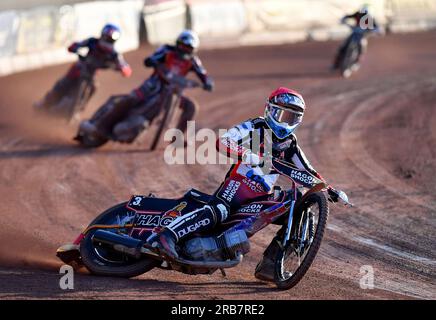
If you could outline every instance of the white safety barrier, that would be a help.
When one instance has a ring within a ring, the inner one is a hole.
[[[16,42],[19,23],[19,19],[17,11],[5,11],[0,13],[0,57],[9,56],[13,55],[15,52]]]
[[[76,19],[76,27],[75,40],[84,39],[90,36],[99,36],[102,28],[106,23],[113,23],[121,28],[122,32],[120,40],[116,44],[117,48],[121,51],[133,50],[139,46],[139,25],[141,17],[141,13],[143,8],[143,1],[139,0],[130,0],[126,1],[100,1],[74,4],[74,8]]]
[[[384,24],[385,18],[384,1],[378,0],[367,1],[357,0],[295,0],[291,1],[285,0],[271,0],[267,1],[257,0],[245,0],[244,2],[248,19],[248,35],[245,36],[245,41],[255,43],[255,38],[263,39],[271,43],[286,42],[290,42],[308,39],[315,40],[324,40],[340,38],[349,33],[348,28],[340,25],[340,20],[344,15],[353,13],[361,8],[364,3],[369,4],[371,8],[371,12],[379,23]]]
[[[389,29],[393,32],[404,32],[426,30],[436,28],[436,0],[385,0],[386,4],[387,16],[389,23]]]
[[[78,58],[67,52],[66,47],[74,41],[85,39],[92,36],[98,37],[104,24],[113,23],[120,26],[123,35],[116,44],[117,49],[122,52],[135,49],[139,46],[139,29],[143,6],[143,0],[126,0],[122,1],[98,1],[58,7],[50,6],[36,8],[19,12],[0,12],[0,75],[32,69],[54,64],[70,61]]]
[[[173,0],[171,1],[167,1],[155,4],[145,5],[143,12],[143,16],[147,35],[147,39],[150,44],[157,45],[174,42],[177,36],[182,30],[186,28],[187,22],[187,6],[183,0]]]
[[[196,0],[192,0],[188,2],[192,29],[196,31],[203,38],[216,38],[241,35],[248,27],[246,16],[245,7],[241,1],[233,0],[208,1]]]
[[[29,10],[0,12],[0,75],[76,59],[74,55],[67,53],[66,46],[73,41],[98,35],[103,25],[109,22],[117,24],[122,28],[122,36],[116,47],[121,51],[136,49],[139,44],[139,29],[141,18],[144,22],[148,41],[152,44],[172,43],[182,29],[191,28],[199,33],[203,46],[210,47],[244,45],[264,45],[286,43],[307,40],[325,40],[343,38],[350,32],[348,28],[340,24],[340,19],[346,14],[354,13],[365,4],[369,4],[371,14],[375,17],[378,24],[387,27],[393,32],[404,32],[436,28],[436,0],[125,0],[121,1],[95,1],[60,7],[48,6]]]

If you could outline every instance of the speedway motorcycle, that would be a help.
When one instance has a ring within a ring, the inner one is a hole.
[[[338,55],[337,60],[336,71],[337,69],[343,78],[348,78],[355,72],[359,69],[358,61],[362,50],[362,42],[367,41],[366,36],[372,31],[361,29],[363,28],[353,26],[349,24],[345,23],[345,24],[352,29],[352,33],[347,39],[345,43],[341,48],[337,54]]]
[[[151,96],[144,105],[135,108],[135,103],[131,101],[132,97],[121,95],[113,97],[111,102],[104,105],[94,114],[90,121],[95,126],[90,129],[86,124],[86,121],[81,124],[75,140],[85,147],[96,148],[101,146],[111,140],[120,142],[129,143],[133,142],[145,129],[144,123],[147,121],[145,115],[151,109],[158,110],[159,114],[154,118],[158,119],[158,125],[150,149],[155,150],[159,143],[162,134],[172,121],[173,115],[185,89],[190,88],[196,88],[200,86],[199,82],[175,74],[170,72],[166,72],[157,68],[156,70],[163,83],[160,90]],[[118,133],[117,126],[123,126],[123,122],[128,118],[130,123],[127,132]]]
[[[131,278],[147,272],[154,268],[165,270],[175,270],[189,275],[210,274],[220,270],[225,277],[225,269],[235,267],[241,263],[244,257],[250,250],[250,237],[268,225],[273,224],[281,226],[279,234],[279,249],[275,259],[275,283],[279,289],[289,289],[295,286],[303,277],[311,265],[320,247],[326,225],[329,212],[328,200],[351,205],[346,194],[341,191],[333,195],[325,182],[309,173],[281,160],[272,159],[272,165],[276,171],[289,178],[292,183],[289,189],[276,188],[273,194],[250,201],[231,214],[224,222],[206,234],[196,234],[176,244],[179,258],[170,261],[159,255],[149,243],[150,238],[178,217],[204,206],[212,196],[194,189],[177,199],[165,199],[150,195],[133,195],[129,201],[118,204],[100,214],[77,238],[73,243],[62,246],[57,251],[57,256],[64,262],[78,268],[84,266],[93,274]]]
[[[80,77],[76,83],[70,87],[65,95],[55,104],[48,104],[43,100],[35,104],[34,107],[37,112],[41,112],[48,115],[64,119],[69,122],[76,120],[78,120],[80,112],[84,110],[84,109],[96,90],[93,73],[87,63],[87,58],[81,54],[77,53],[80,62],[79,66],[81,71]]]

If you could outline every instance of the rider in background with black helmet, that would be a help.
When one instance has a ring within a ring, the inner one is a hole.
[[[344,16],[341,20],[341,24],[349,25],[353,27],[353,32],[342,44],[338,51],[334,62],[331,68],[332,70],[336,70],[339,66],[340,59],[345,53],[345,52],[354,32],[362,32],[364,36],[361,39],[360,43],[358,44],[359,48],[359,54],[358,59],[353,67],[353,71],[357,70],[360,66],[359,62],[364,53],[366,52],[368,43],[367,36],[372,33],[382,33],[375,19],[370,13],[369,9],[369,5],[366,4],[362,6],[360,10],[355,12],[355,13]],[[347,22],[351,20],[352,21],[351,25]]]

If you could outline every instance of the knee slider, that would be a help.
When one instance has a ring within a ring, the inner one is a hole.
[[[228,216],[228,211],[227,207],[223,204],[216,204],[218,205],[214,205],[213,208],[211,206],[207,205],[208,209],[214,212],[215,214],[217,219],[217,223],[220,223],[226,220]]]

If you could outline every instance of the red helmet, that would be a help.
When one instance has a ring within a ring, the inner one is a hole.
[[[293,133],[302,120],[305,109],[305,103],[303,97],[296,91],[284,87],[280,87],[271,94],[268,99],[265,108],[265,121],[276,136],[280,139],[284,139]]]

